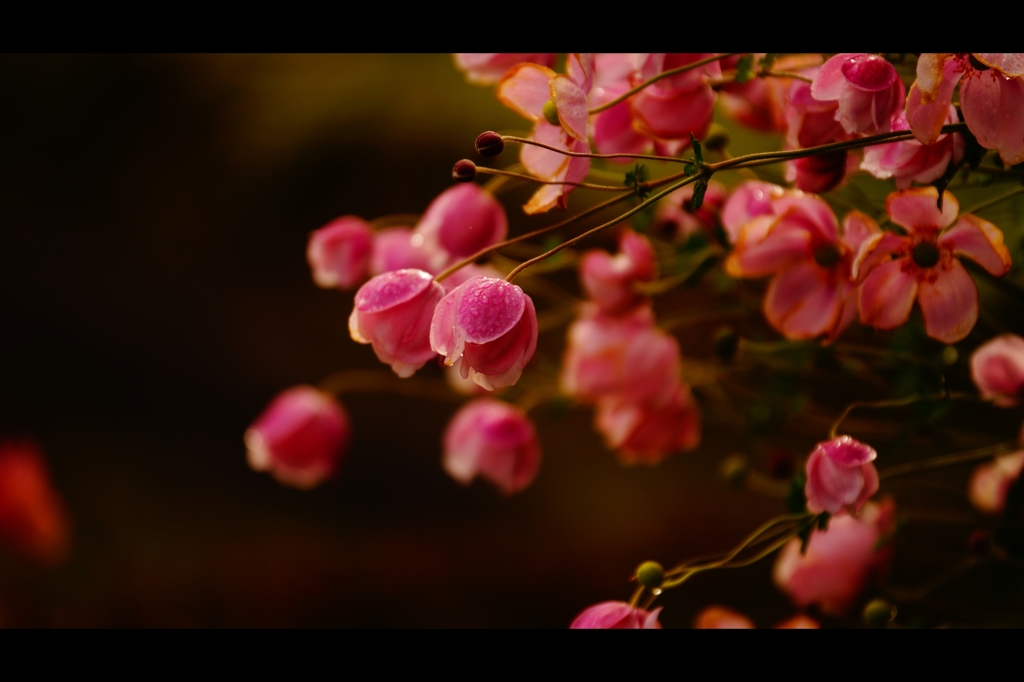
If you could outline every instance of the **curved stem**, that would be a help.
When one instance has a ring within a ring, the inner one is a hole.
[[[662,73],[655,76],[608,102],[599,106],[589,110],[588,114],[596,114],[611,108],[653,84],[663,79],[689,71],[714,62],[734,56],[741,53],[724,53],[679,67]]]
[[[598,154],[587,152],[573,152],[527,138],[501,135],[503,141],[532,145],[570,157],[601,159],[630,158],[651,161],[661,161],[677,163],[693,163],[680,158],[664,156],[630,153]]]
[[[469,257],[451,266],[434,277],[435,281],[441,281],[463,267],[472,264],[481,257],[510,245],[559,229],[607,208],[631,196],[631,194],[624,194],[601,203],[566,220],[504,241],[498,244],[482,249]]]
[[[858,401],[848,405],[833,424],[829,433],[830,440],[836,438],[839,426],[854,409],[861,408],[877,408],[900,407],[927,400],[979,399],[974,394],[949,392],[945,390],[937,394],[925,396],[921,395],[914,395],[896,399],[873,401]]]
[[[576,237],[566,241],[546,252],[521,264],[514,269],[505,277],[506,281],[510,282],[520,273],[527,268],[552,256],[564,249],[619,223],[642,210],[647,206],[659,200],[674,191],[703,177],[703,175],[695,175],[687,178],[671,186],[667,189],[647,199],[625,213],[612,220],[581,234]]]
[[[997,197],[983,201],[967,209],[961,209],[961,215],[968,213],[973,213],[977,211],[982,210],[1003,201],[1024,193],[1024,187],[1019,187],[1011,191]]]
[[[998,456],[1021,450],[1023,446],[1017,441],[1010,441],[986,447],[959,453],[920,460],[883,469],[879,473],[879,479],[887,479],[927,470],[934,469],[998,457]]]
[[[566,185],[583,188],[607,191],[624,192],[633,192],[632,187],[602,185],[589,183],[565,181],[546,181],[531,175],[496,169],[485,167],[477,166],[475,171],[479,174],[485,174],[520,179],[538,184],[553,185]]]

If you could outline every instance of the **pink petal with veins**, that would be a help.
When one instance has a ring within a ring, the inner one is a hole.
[[[834,56],[825,62],[811,84],[808,94],[816,100],[821,101],[837,100],[847,84],[847,79],[843,72],[843,65],[848,59],[855,57],[858,53],[841,53]]]
[[[571,53],[567,60],[566,69],[568,77],[585,93],[589,93],[593,85],[595,74],[595,55],[591,53]]]
[[[567,75],[561,74],[550,80],[550,98],[555,104],[562,127],[573,137],[579,140],[586,141],[588,132],[588,117],[589,107],[586,93]]]
[[[909,238],[901,237],[892,232],[876,232],[862,241],[851,269],[851,278],[856,281],[861,281],[876,267],[884,263],[891,262],[893,255],[903,250],[910,250],[912,242]]]
[[[567,170],[570,158],[562,154],[533,145],[525,144],[521,148],[520,159],[525,169],[531,174],[541,179],[550,181],[562,179]],[[568,151],[567,134],[560,126],[554,126],[544,121],[538,121],[535,125],[530,138],[541,143]]]
[[[977,73],[974,77],[964,80],[961,86],[961,106],[966,123],[983,148],[996,149],[1005,164],[1015,165],[1024,161],[1024,91],[1024,78],[1005,79],[993,70]]]
[[[934,187],[923,187],[903,190],[890,194],[886,201],[886,209],[892,221],[905,228],[912,234],[934,234],[953,223],[959,214],[959,204],[952,194],[945,192],[943,196],[943,205],[941,213],[937,206],[938,190]]]
[[[885,58],[871,54],[860,54],[844,61],[841,66],[842,75],[854,86],[865,91],[878,92],[891,87],[898,79],[898,75],[895,69]]]
[[[736,243],[744,226],[755,217],[778,214],[774,207],[774,201],[782,197],[785,191],[782,187],[770,183],[759,181],[747,181],[738,186],[727,199],[722,209],[722,224],[732,243]]]
[[[1024,75],[1024,53],[974,53],[975,58],[984,64],[998,70],[1007,77],[1012,78],[1019,77]]]
[[[652,86],[640,92],[629,100],[638,131],[657,138],[682,140],[688,143],[691,132],[699,139],[705,136],[710,125],[716,93],[707,85],[688,91],[664,91]]]
[[[903,258],[882,263],[871,271],[860,286],[858,298],[858,309],[862,323],[881,329],[894,329],[907,321],[918,293],[918,286],[914,273],[904,269],[906,259]]]
[[[788,339],[811,339],[832,331],[842,311],[843,303],[849,292],[849,287],[832,272],[819,267],[810,259],[783,270],[770,282],[764,303],[764,313],[769,322]]]
[[[553,70],[536,64],[522,63],[512,68],[500,81],[496,93],[499,101],[530,120],[536,121],[543,120],[543,107],[550,98],[549,81],[557,75]]]
[[[965,67],[959,59],[953,58],[945,59],[950,55],[931,55],[923,54],[919,60],[917,70],[917,80],[912,86],[907,100],[906,115],[908,123],[916,138],[924,144],[934,143],[939,136],[952,100],[952,96],[957,84],[965,72]]]
[[[924,318],[926,333],[931,337],[948,344],[956,343],[968,335],[976,322],[978,316],[979,298],[976,285],[959,260],[952,257],[949,261],[949,270],[941,271],[942,262],[934,269],[940,271],[934,281],[922,281],[919,288],[918,301]]]
[[[964,214],[954,226],[943,233],[937,241],[940,246],[950,248],[958,255],[967,257],[979,264],[990,274],[997,276],[1005,275],[1009,271],[1011,264],[1010,254],[1004,243],[1003,233],[993,224],[971,214]]]
[[[862,244],[872,237],[881,233],[880,229],[874,219],[858,211],[852,211],[843,218],[843,235],[840,241],[854,257],[858,254]]]

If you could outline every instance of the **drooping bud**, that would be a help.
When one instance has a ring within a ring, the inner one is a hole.
[[[480,134],[476,139],[475,144],[476,151],[482,156],[487,157],[492,157],[502,154],[504,147],[504,143],[501,137],[498,133],[492,131],[488,131]]]
[[[664,570],[660,563],[653,561],[646,561],[638,567],[635,574],[638,582],[645,587],[654,588],[660,588],[664,580]]]
[[[476,176],[476,167],[475,163],[467,159],[463,159],[455,163],[453,170],[453,179],[459,182],[470,182],[474,180]]]

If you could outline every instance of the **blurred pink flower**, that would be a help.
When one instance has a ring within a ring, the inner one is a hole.
[[[983,398],[1001,407],[1011,407],[1019,404],[1024,397],[1024,338],[1013,334],[1003,334],[981,345],[971,356],[970,363],[972,378]]]
[[[376,233],[369,265],[370,275],[374,276],[401,269],[418,269],[434,274],[431,263],[439,260],[424,245],[422,235],[414,234],[410,227],[391,227],[383,229]]]
[[[53,487],[44,457],[38,445],[30,440],[0,442],[0,543],[38,564],[52,566],[60,563],[66,559],[70,549],[70,525],[63,502]]]
[[[824,63],[811,85],[811,96],[820,101],[834,101],[839,104],[835,116],[848,134],[873,135],[890,131],[893,116],[901,109],[905,96],[905,88],[895,69],[884,57],[865,53],[842,53],[834,56]]]
[[[718,92],[721,109],[726,115],[744,125],[765,132],[785,132],[787,125],[785,108],[788,92],[795,82],[792,78],[774,77],[755,77],[743,84],[731,83],[724,85]],[[801,73],[808,68],[821,66],[821,55],[787,55],[776,60],[771,69],[777,71]],[[721,62],[723,68],[735,67],[741,56],[737,55]],[[755,55],[755,59],[761,59],[764,55]]]
[[[583,256],[579,265],[579,275],[582,286],[589,298],[595,302],[601,312],[610,315],[624,315],[649,299],[646,295],[634,290],[634,283],[650,282],[657,277],[657,256],[649,240],[630,229],[623,229],[619,234],[619,253],[614,256],[601,249],[588,250]]]
[[[727,191],[725,186],[713,180],[708,183],[701,207],[696,211],[690,210],[694,185],[690,184],[674,192],[659,202],[652,225],[653,229],[662,229],[669,238],[683,242],[693,234],[700,233],[711,238],[719,222],[719,215],[726,199]]]
[[[676,153],[689,146],[690,134],[702,140],[706,135],[711,123],[716,95],[707,79],[721,77],[721,65],[715,61],[704,66],[659,80],[630,98],[629,103],[635,129],[656,140],[675,140],[681,143]],[[711,57],[715,53],[651,53],[641,62],[633,78],[635,86],[662,73]]]
[[[960,84],[960,106],[966,125],[983,148],[996,149],[1006,166],[1024,162],[1024,94],[1024,53],[927,53],[920,55],[917,65],[917,78],[907,98],[906,115],[910,128],[923,144],[931,144],[936,141],[945,122],[956,85]]]
[[[451,477],[463,484],[467,484],[477,476],[481,476],[507,495],[518,493],[530,485],[536,476],[540,465],[540,447],[534,427],[523,411],[513,405],[489,398],[478,398],[464,405],[451,419],[444,434],[444,469]]]
[[[430,322],[436,306],[444,296],[444,289],[429,273],[414,269],[403,269],[378,275],[362,286],[355,295],[354,308],[349,320],[349,328],[352,339],[360,343],[372,343],[374,351],[380,360],[391,367],[399,377],[406,378],[413,374],[435,355],[430,344]]]
[[[437,305],[430,323],[429,341],[434,351],[445,356],[445,364],[449,366],[458,363],[463,377],[468,376],[485,388],[492,390],[515,384],[535,352],[538,335],[537,315],[532,300],[517,286],[497,278],[473,277],[447,294]]]
[[[351,431],[349,419],[344,408],[334,397],[309,386],[297,386],[278,394],[245,433],[248,463],[255,471],[269,471],[280,483],[301,489],[309,489],[334,476],[350,441]]]
[[[885,571],[891,558],[891,547],[885,541],[895,526],[894,512],[896,508],[890,498],[878,503],[868,502],[857,517],[846,515],[833,518],[826,531],[814,531],[808,543],[806,553],[801,555],[801,539],[795,538],[785,545],[779,554],[773,569],[773,582],[801,608],[817,603],[825,613],[840,615],[852,604],[870,578]]]
[[[498,82],[507,71],[518,64],[525,62],[529,62],[548,67],[553,67],[557,55],[553,53],[457,53],[453,55],[457,68],[464,73],[470,82],[479,85],[490,85]]]
[[[647,611],[631,606],[625,602],[615,601],[610,601],[597,604],[586,609],[576,617],[570,625],[570,629],[662,629],[657,617],[663,609],[660,607],[651,611]]]
[[[841,436],[818,444],[806,463],[806,483],[804,491],[809,511],[816,514],[827,512],[837,515],[847,512],[856,513],[877,492],[879,485],[878,473],[872,461],[878,456],[873,448],[848,436]]]
[[[779,215],[774,202],[785,196],[800,195],[798,190],[787,190],[780,186],[757,180],[750,180],[742,183],[733,189],[723,204],[721,215],[722,225],[732,245],[738,242],[743,228],[755,218],[762,216],[770,216]]]
[[[787,100],[786,111],[787,127],[785,149],[803,149],[827,144],[852,138],[839,121],[839,106],[837,102],[817,100],[813,95],[811,84],[797,80],[791,87]],[[795,182],[797,188],[809,192],[820,193],[836,187],[843,181],[847,173],[856,170],[858,163],[854,152],[838,151],[789,161],[784,164],[784,174],[787,182]],[[819,70],[813,69],[803,72],[813,77]]]
[[[890,194],[886,202],[886,209],[892,221],[906,229],[907,237],[891,232],[878,233],[865,241],[855,261],[852,275],[860,282],[858,307],[862,323],[881,329],[892,329],[906,323],[916,299],[924,317],[926,332],[929,336],[945,343],[956,343],[969,334],[978,317],[978,294],[976,285],[958,258],[967,256],[995,277],[1005,275],[1012,264],[1001,231],[989,222],[970,214],[959,216],[959,204],[950,193],[944,193],[942,211],[937,208],[938,190],[933,187],[907,189]]]
[[[743,190],[735,206],[727,203],[725,211],[726,219],[732,221],[744,213],[761,213],[742,227],[733,251],[726,261],[726,272],[735,277],[758,277],[773,275],[764,301],[764,314],[773,327],[789,339],[812,339],[824,335],[828,342],[834,341],[856,317],[855,285],[850,279],[853,262],[860,246],[870,235],[879,232],[878,227],[870,217],[854,211],[845,218],[841,234],[835,217],[827,203],[818,197],[797,192],[786,192],[772,199],[770,189],[752,185]]]
[[[701,419],[699,407],[692,397],[690,389],[679,379],[677,385],[666,401],[655,403],[636,401],[617,395],[608,396],[598,401],[595,416],[595,427],[604,437],[608,447],[616,451],[623,464],[656,464],[675,452],[691,450],[699,446],[701,435]]]
[[[444,191],[431,202],[414,230],[413,237],[423,237],[419,247],[427,253],[430,259],[430,271],[437,272],[451,264],[466,258],[505,239],[508,231],[508,223],[504,207],[491,193],[472,183],[460,183]]]
[[[712,605],[704,609],[694,619],[694,629],[754,629],[755,625],[751,619],[741,613],[725,607]]]
[[[820,629],[820,624],[814,619],[804,614],[798,614],[788,619],[778,623],[773,627],[776,629]]]
[[[980,465],[973,471],[968,488],[968,497],[972,504],[980,510],[987,513],[996,514],[1001,513],[1005,507],[1007,494],[1014,483],[1019,479],[1024,466],[1024,451],[999,457],[991,462]]]
[[[950,163],[957,163],[963,158],[965,147],[963,136],[958,133],[940,136],[933,144],[925,145],[915,139],[868,147],[864,151],[864,157],[860,167],[877,178],[883,179],[894,178],[897,188],[902,189],[910,187],[911,183],[928,184],[941,177],[946,171]],[[892,130],[897,131],[910,129],[902,111],[892,119]],[[953,123],[958,120],[955,108],[950,105],[945,122]]]
[[[313,278],[317,285],[324,288],[350,289],[361,283],[367,275],[375,233],[367,222],[355,216],[344,216],[311,233],[307,249],[307,259],[312,269]]]

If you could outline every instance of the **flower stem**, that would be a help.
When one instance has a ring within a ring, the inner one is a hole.
[[[607,191],[624,192],[633,192],[633,187],[603,185],[588,183],[565,181],[546,181],[531,175],[496,169],[485,167],[477,166],[475,171],[479,174],[487,174],[519,179],[539,184],[554,185],[566,185],[583,188]]]
[[[917,402],[929,400],[933,401],[942,400],[969,399],[978,399],[977,395],[965,393],[955,393],[944,390],[939,393],[931,395],[921,395],[917,394],[898,399],[871,401],[858,401],[848,405],[833,424],[829,433],[829,438],[833,439],[837,437],[838,428],[845,419],[856,408],[881,408],[906,406]]]
[[[879,472],[879,479],[886,479],[932,469],[942,468],[970,462],[994,458],[1004,454],[1021,450],[1021,444],[1017,441],[1009,441],[969,451],[915,461],[887,468]]]

